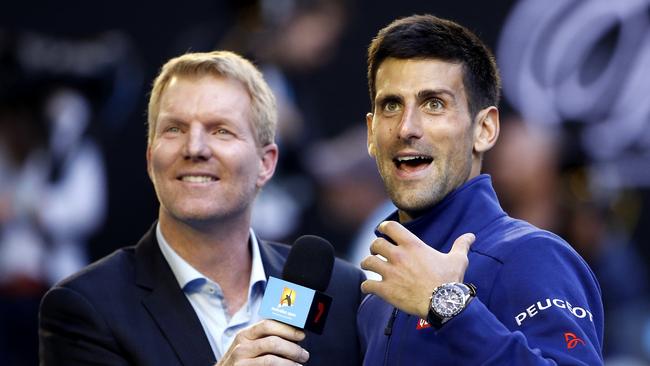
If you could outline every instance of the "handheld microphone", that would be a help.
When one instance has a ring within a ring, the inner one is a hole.
[[[331,304],[332,298],[324,293],[330,281],[334,262],[334,249],[328,241],[320,237],[311,235],[305,235],[296,240],[291,249],[284,267],[282,275],[283,280],[270,276],[260,309],[260,315],[265,318],[272,319],[319,334],[322,333]]]

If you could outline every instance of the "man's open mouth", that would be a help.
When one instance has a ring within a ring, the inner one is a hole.
[[[394,158],[393,161],[398,169],[409,170],[417,170],[422,169],[432,163],[433,159],[432,157],[424,155],[416,155],[412,156],[407,156]]]

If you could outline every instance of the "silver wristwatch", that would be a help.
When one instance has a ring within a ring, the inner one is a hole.
[[[452,283],[446,283],[441,285],[434,289],[432,294],[428,313],[427,320],[431,325],[439,328],[445,323],[465,309],[468,304],[476,295],[476,288],[473,284],[459,283],[456,282]]]

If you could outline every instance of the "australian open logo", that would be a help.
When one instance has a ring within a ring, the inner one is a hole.
[[[279,307],[290,307],[294,305],[295,303],[296,296],[296,292],[292,289],[287,287],[285,287],[282,292],[279,304]]]

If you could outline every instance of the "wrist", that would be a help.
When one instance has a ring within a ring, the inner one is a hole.
[[[430,298],[429,307],[426,320],[434,327],[439,328],[447,322],[462,312],[468,305],[476,295],[476,288],[473,284],[456,282],[451,282],[440,285],[434,289]]]

